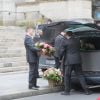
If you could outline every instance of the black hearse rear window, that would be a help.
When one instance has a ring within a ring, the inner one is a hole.
[[[80,39],[81,46],[81,50],[100,50],[100,37],[85,37]]]

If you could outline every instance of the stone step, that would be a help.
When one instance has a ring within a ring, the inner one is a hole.
[[[21,35],[16,36],[16,34],[13,35],[5,35],[7,36],[0,35],[0,39],[7,39],[7,37],[12,39],[16,39],[17,37],[17,40],[20,36],[20,39],[24,38],[26,36],[24,35],[25,36]],[[13,33],[12,32],[12,34],[13,34]]]
[[[8,42],[10,41],[6,42],[0,42],[1,47],[3,45],[7,46],[5,45],[23,45],[24,47],[24,41],[12,42]]]
[[[14,67],[8,67],[0,68],[0,73],[15,72],[18,71],[28,71],[28,66],[18,66]]]
[[[17,37],[13,36],[13,38],[9,37],[9,40],[7,36],[7,38],[0,37],[0,42],[20,42],[21,40],[21,43],[24,39],[25,38]],[[15,37],[15,38],[14,39],[14,37]]]
[[[6,43],[4,44],[0,44],[0,48],[12,46],[13,47],[17,47],[15,46],[19,47],[18,46],[20,47],[25,45],[22,43]]]
[[[25,36],[20,36],[12,35],[10,36],[0,36],[0,40],[5,39],[13,39],[11,40],[16,39],[23,39],[24,37]]]
[[[24,52],[25,54],[25,48],[21,48],[19,49],[0,49],[0,53],[13,53]]]
[[[24,39],[21,39],[17,38],[19,39],[8,39],[10,40],[4,39],[0,39],[0,43],[7,43],[7,42],[11,43],[15,42],[16,43],[21,43],[19,42],[23,43]]]
[[[9,42],[23,42],[24,38],[8,38],[10,39],[4,38],[0,38],[0,42],[2,43]]]
[[[20,33],[16,32],[17,33],[11,32],[7,32],[3,31],[1,32],[0,30],[0,36],[3,37],[12,36],[10,37],[14,36],[19,37],[24,37],[25,35],[25,33],[21,33],[20,31]]]
[[[1,46],[0,49],[0,50],[3,49],[8,49],[10,47],[5,47]]]
[[[0,38],[0,42],[1,44],[6,43],[23,43],[24,42],[24,38],[23,40],[18,39],[10,40],[5,40],[7,39],[3,40],[5,39],[1,40]]]
[[[21,47],[19,48],[26,48],[22,45],[20,46],[14,45],[16,46],[0,46],[0,50],[3,50],[1,49],[5,50],[6,48],[6,50],[15,48],[19,47],[17,48]]]
[[[6,43],[0,43],[0,46],[10,46],[8,45],[13,46],[19,46],[17,45],[21,46],[20,45],[24,46],[24,42],[17,42],[19,43],[15,42],[16,43],[9,42],[11,43],[7,42],[8,43],[4,42]]]
[[[11,47],[5,47],[1,46],[0,49],[0,51],[6,50],[4,51],[10,50],[14,50],[12,49],[16,50],[20,49],[21,51],[21,49],[25,50],[25,47],[23,46],[18,47],[20,46],[16,47],[18,46],[15,47],[9,46]]]
[[[7,43],[9,44],[3,44],[5,45],[1,44],[0,47],[1,48],[6,47],[10,48],[8,47],[11,46],[14,48],[14,47],[18,47],[23,46],[24,48],[24,43],[17,44],[19,43],[15,44],[11,44]]]
[[[0,44],[8,44],[8,43],[13,43],[13,44],[21,44],[21,43],[24,43],[24,40],[21,41],[19,40],[19,41],[18,40],[14,40],[14,41],[3,41],[4,42],[0,41]],[[18,42],[17,41],[18,41]]]
[[[26,61],[26,56],[22,56],[24,57],[12,57],[8,58],[10,57],[6,58],[0,58],[0,63],[13,62],[14,62]]]
[[[17,39],[13,37],[14,38],[9,37],[11,38],[6,38],[8,37],[4,38],[6,37],[0,39],[0,40],[5,42],[10,41],[15,41]],[[20,39],[20,38],[19,37],[19,39]]]
[[[8,26],[9,27],[1,27],[0,25],[0,72],[4,72],[15,71],[19,70],[23,69],[21,70],[27,69],[24,67],[28,65],[27,64],[25,54],[24,39],[25,34],[25,30],[24,28]]]
[[[21,29],[23,28],[19,29],[15,30],[17,29],[12,29],[8,28],[10,29],[0,29],[0,33],[1,32],[3,31],[8,33],[11,32],[16,33],[17,31],[18,35],[20,33],[24,33],[25,31],[25,29]]]
[[[15,32],[11,31],[13,32],[7,31],[9,32],[4,31],[0,31],[0,36],[6,36],[4,37],[8,36],[12,36],[16,35],[16,37],[19,36],[24,36],[25,34],[26,33],[21,32],[17,32],[17,31]]]
[[[25,61],[21,61],[17,62],[10,62],[0,63],[0,68],[2,68],[5,67],[3,68],[7,67],[11,67],[22,66],[26,66],[27,64],[27,62]]]
[[[20,36],[24,36],[25,34],[25,32],[20,31],[16,31],[15,29],[15,33],[12,29],[12,31],[7,31],[3,30],[1,31],[0,29],[0,36],[8,36],[6,35],[14,36],[12,35]]]
[[[19,39],[17,38],[22,39],[26,36],[20,36],[12,35],[8,35],[4,36],[0,35],[0,39],[8,39],[6,38],[11,39]]]
[[[0,58],[13,57],[18,57],[25,56],[25,53],[0,53]]]
[[[3,29],[16,29],[17,30],[22,29],[26,29],[24,27],[12,26],[0,26],[0,30]]]
[[[24,33],[25,31],[26,30],[21,28],[19,29],[12,29],[8,28],[10,29],[0,29],[0,32],[4,31],[5,32],[9,32],[7,33],[12,32],[16,33],[17,31],[18,35],[20,33]]]
[[[24,36],[25,34],[25,32],[19,30],[19,31],[14,30],[16,31],[10,30],[12,31],[7,30],[9,31],[3,30],[1,31],[0,29],[0,35],[3,36],[6,34],[7,35],[12,35],[10,34],[18,36]]]
[[[7,50],[11,50],[15,49],[16,50],[21,49],[25,49],[24,45],[23,47],[12,47],[11,45],[9,49],[9,46]],[[0,50],[4,50],[6,49],[2,48]]]
[[[17,53],[17,54],[25,54],[25,49],[22,50],[22,49],[20,49],[18,50],[18,49],[15,50],[15,49],[14,50],[12,49],[11,51],[10,49],[4,51],[8,51],[8,53],[7,52],[6,53],[4,52],[4,53],[0,53],[0,55],[3,55],[4,54],[4,55],[7,55],[10,54],[12,55]],[[2,52],[3,52],[3,51]]]

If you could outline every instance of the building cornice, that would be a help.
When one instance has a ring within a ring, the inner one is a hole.
[[[16,3],[16,6],[22,6],[31,5],[35,5],[39,3],[37,2],[24,2],[20,3]]]
[[[23,6],[30,5],[34,5],[42,3],[46,3],[49,2],[47,3],[51,2],[55,2],[68,1],[66,0],[37,0],[33,2],[24,2],[16,3],[16,6]]]
[[[49,3],[49,2],[62,2],[62,1],[69,1],[69,0],[37,0],[32,2],[20,2],[20,3],[16,3],[16,6],[28,6],[28,5],[37,5],[41,3],[47,3],[48,2]],[[88,1],[93,1],[93,0],[88,0]],[[73,1],[73,0],[72,0]],[[75,0],[74,0],[75,1]]]

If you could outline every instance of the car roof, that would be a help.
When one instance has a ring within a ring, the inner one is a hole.
[[[78,23],[80,22],[68,21],[61,21],[59,22],[54,22],[49,24],[45,24],[39,25],[39,29],[40,27],[43,31],[43,32],[47,33],[46,32],[50,34],[50,32],[54,32],[51,34],[56,34],[56,35],[60,33],[62,31],[66,29],[70,30],[74,32],[76,36],[81,37],[100,37],[100,30],[96,28],[96,25],[91,23],[86,24]],[[85,28],[85,31],[80,31],[81,29],[84,30]],[[75,30],[79,30],[79,32],[77,31],[76,33]]]

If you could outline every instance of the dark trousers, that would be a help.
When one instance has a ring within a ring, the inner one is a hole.
[[[65,65],[65,69],[64,80],[65,92],[70,92],[71,86],[71,74],[73,70],[74,70],[74,71],[78,78],[82,87],[84,90],[85,91],[87,91],[87,85],[85,79],[83,75],[82,68],[81,64],[75,64],[66,66]]]
[[[58,57],[55,57],[55,68],[58,68],[56,69],[60,68],[61,64]]]
[[[29,63],[29,87],[32,87],[37,85],[37,78],[39,77],[38,68],[38,63]]]

